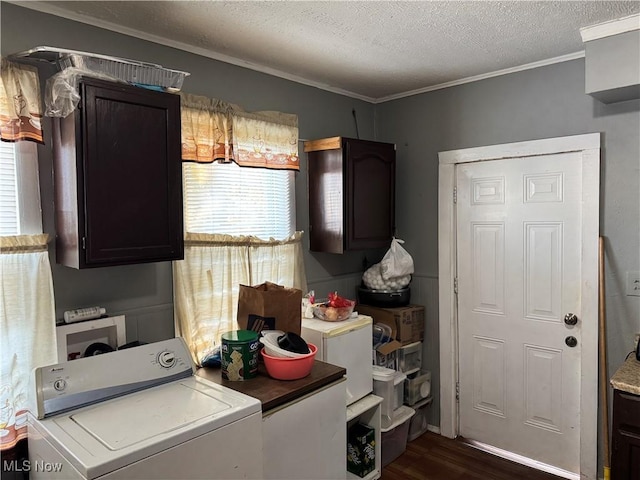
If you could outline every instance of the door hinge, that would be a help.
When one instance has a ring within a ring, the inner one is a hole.
[[[454,187],[453,190],[453,203],[456,204],[457,204],[457,187]]]
[[[459,386],[459,382],[456,382],[455,390],[456,392],[455,397],[457,402],[458,400],[459,402],[459,397],[460,391]]]
[[[81,246],[82,244],[82,249],[85,250],[86,250],[86,237],[82,237]]]
[[[456,276],[454,279],[454,294],[458,294],[458,280]]]

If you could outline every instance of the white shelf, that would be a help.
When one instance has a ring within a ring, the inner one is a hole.
[[[375,433],[375,469],[364,477],[360,477],[347,471],[347,480],[373,480],[381,477],[381,462],[382,458],[381,453],[381,406],[383,398],[373,394],[369,394],[363,398],[347,406],[347,428],[351,425],[359,421],[373,428]]]
[[[347,407],[347,414],[346,412],[347,422],[348,422],[364,413],[382,403],[383,398],[373,394],[369,394],[363,398],[358,401],[353,403]]]
[[[426,405],[431,403],[433,399],[433,395],[429,395],[429,396],[419,401],[412,405],[408,405],[413,409],[416,410]]]
[[[115,350],[126,343],[125,315],[120,316],[106,317],[67,324],[63,324],[56,326],[57,347],[58,355],[58,362],[62,363],[75,358],[80,358],[87,348],[94,343],[103,343],[108,345]]]
[[[411,369],[404,372],[407,376],[420,371],[421,369],[421,367],[417,367],[412,369]]]
[[[373,480],[377,479],[381,477],[381,473],[379,469],[380,468],[377,468],[371,472],[364,477],[359,477],[359,476],[347,471],[347,479],[350,480]]]

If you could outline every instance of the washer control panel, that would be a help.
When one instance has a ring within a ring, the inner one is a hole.
[[[176,357],[173,351],[164,350],[158,354],[157,360],[161,367],[168,369],[174,366],[176,361]]]
[[[60,412],[127,394],[135,391],[192,376],[195,372],[195,367],[186,344],[182,338],[177,337],[169,340],[134,347],[94,356],[37,368],[35,372],[35,410],[40,419]]]
[[[57,379],[53,382],[53,386],[56,391],[63,391],[66,387],[66,382],[64,379],[60,378],[58,379]]]

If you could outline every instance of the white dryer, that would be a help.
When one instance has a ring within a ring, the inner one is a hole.
[[[262,478],[262,431],[261,406],[259,400],[196,376],[189,351],[181,337],[169,340],[35,369],[36,414],[29,417],[29,456],[30,478],[115,479],[215,479]]]

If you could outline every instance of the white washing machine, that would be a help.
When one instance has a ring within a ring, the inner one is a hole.
[[[198,377],[186,345],[180,337],[169,340],[35,369],[36,406],[31,410],[38,413],[29,417],[29,458],[30,478],[113,479],[215,479],[262,478],[262,418],[259,400]]]

